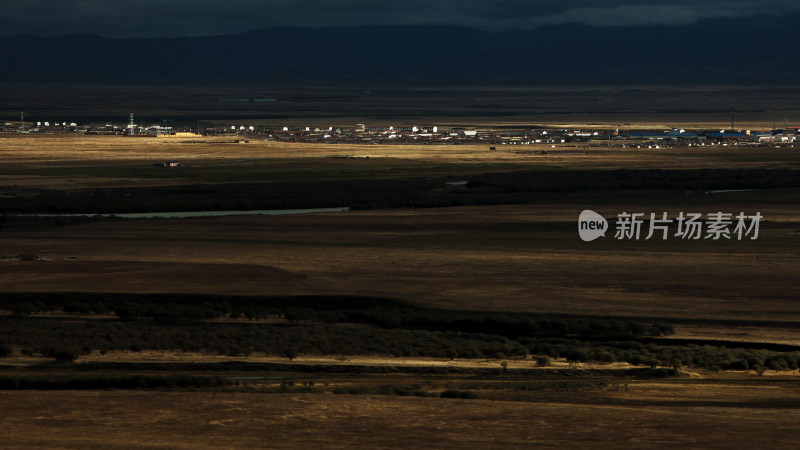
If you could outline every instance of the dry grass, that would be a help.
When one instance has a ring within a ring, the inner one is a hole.
[[[122,392],[0,392],[4,413],[0,418],[5,448],[51,447],[68,448],[98,448],[119,447],[142,448],[242,448],[265,447],[290,448],[307,447],[362,448],[420,447],[457,448],[466,446],[499,447],[557,446],[574,448],[666,446],[792,448],[800,419],[798,409],[784,406],[788,398],[797,399],[796,389],[768,387],[734,387],[711,385],[680,387],[655,384],[631,394],[620,394],[617,401],[595,404],[551,402],[535,403],[483,400],[458,400],[314,394],[265,395],[234,393]]]
[[[356,212],[322,215],[106,222],[33,231],[4,229],[0,237],[0,291],[173,292],[264,295],[283,294],[348,294],[398,297],[437,307],[610,315],[786,321],[800,319],[800,289],[795,281],[800,263],[797,228],[800,212],[791,191],[737,194],[738,201],[682,198],[654,204],[651,197],[597,198],[580,194],[537,205]],[[762,378],[750,373],[693,373],[675,380],[630,382],[630,390],[571,393],[549,393],[482,390],[480,400],[313,394],[263,394],[238,392],[0,391],[2,448],[243,448],[532,447],[726,447],[794,448],[800,420],[797,374],[767,372]],[[188,88],[98,87],[88,97],[82,88],[47,87],[33,91],[3,85],[3,99],[25,92],[26,117],[37,117],[59,102],[76,106],[58,113],[107,117],[145,110],[158,117],[173,117],[189,111],[203,117],[242,118],[242,124],[344,126],[436,123],[441,125],[600,127],[725,127],[731,101],[740,107],[739,126],[761,129],[771,124],[763,106],[794,98],[793,89],[712,88],[576,88],[474,89],[364,94],[330,112],[331,102],[314,100],[221,106],[215,99],[233,97],[278,97],[280,92]],[[169,170],[164,177],[139,176],[136,171],[158,161],[179,160],[191,168],[236,172],[242,168],[286,175],[302,171],[345,173],[360,177],[430,173],[445,175],[516,169],[796,168],[800,158],[798,150],[724,149],[596,150],[584,156],[545,156],[515,151],[543,150],[549,146],[511,147],[488,153],[488,146],[361,146],[256,142],[240,146],[208,138],[198,144],[159,139],[71,135],[0,135],[0,185],[61,189],[195,183],[215,180]],[[580,210],[589,207],[607,215],[629,210],[675,213],[690,206],[705,211],[751,210],[755,205],[772,223],[755,242],[579,242],[573,225]],[[798,344],[800,335],[791,328],[679,325],[676,337]],[[302,356],[295,363],[377,365],[499,367],[497,360],[451,361],[423,358],[326,357]],[[79,361],[146,361],[221,362],[232,358],[147,351],[84,355]],[[343,375],[340,384],[432,383],[456,387],[466,379],[376,375],[357,378]],[[254,355],[236,360],[286,363],[285,359]],[[59,175],[64,169],[89,168],[92,175]],[[508,361],[508,368],[529,368],[533,361]],[[156,93],[165,100],[158,108],[145,104]],[[38,254],[42,261],[18,261],[19,254]],[[290,117],[271,120],[246,119],[278,113]],[[555,367],[589,368],[556,360]],[[8,116],[16,118],[18,106],[10,101]],[[104,168],[125,169],[114,176],[104,175]],[[20,358],[8,364],[26,365],[38,361]],[[298,124],[292,115],[302,115],[308,123]],[[460,120],[447,117],[458,110]]]
[[[36,253],[43,261],[0,260],[0,289],[7,291],[170,292],[264,295],[279,294],[346,294],[397,297],[446,308],[649,316],[792,320],[800,318],[800,305],[795,300],[800,294],[794,280],[800,257],[796,246],[785,244],[797,240],[793,229],[763,231],[760,240],[722,242],[677,240],[628,242],[608,240],[587,244],[580,241],[570,225],[552,229],[540,227],[555,221],[573,222],[582,208],[568,205],[542,206],[497,206],[321,214],[302,216],[264,216],[98,223],[34,232],[6,231],[0,238],[5,256]],[[797,210],[776,205],[761,209],[772,221],[797,220]]]
[[[550,198],[548,204],[359,212],[293,217],[256,217],[100,223],[35,232],[7,231],[1,236],[0,290],[150,292],[201,292],[231,294],[349,294],[397,297],[449,308],[482,309],[670,317],[678,316],[791,320],[800,316],[799,292],[794,279],[800,263],[793,223],[800,222],[800,214],[791,191],[736,193],[739,204],[728,196],[667,198],[654,208],[651,195],[591,198],[582,193]],[[104,166],[148,167],[153,160],[184,159],[199,167],[219,167],[232,173],[243,168],[274,169],[279,175],[304,171],[326,171],[363,176],[407,174],[473,170],[508,170],[537,167],[577,169],[715,167],[795,167],[800,161],[800,151],[761,149],[692,150],[686,149],[599,151],[586,156],[551,158],[505,151],[487,152],[477,146],[357,146],[285,144],[262,142],[245,145],[219,143],[185,144],[155,139],[98,136],[0,135],[4,183],[54,188],[191,183],[203,181],[201,177],[188,180],[172,170],[167,178],[103,177]],[[623,209],[648,212],[697,210],[732,212],[757,208],[770,222],[787,226],[763,231],[759,241],[723,243],[678,241],[626,243],[607,240],[584,245],[571,228],[546,228],[550,223],[572,223],[585,206],[612,217]],[[58,169],[72,166],[101,168],[95,175],[81,177],[58,175]],[[9,258],[21,254],[37,254],[45,261],[24,262]],[[371,159],[318,158],[329,156],[367,156]],[[36,175],[38,169],[56,168],[54,173]]]
[[[210,182],[310,180],[389,177],[438,176],[462,177],[489,172],[539,169],[556,170],[673,169],[728,169],[773,168],[792,169],[800,165],[800,149],[746,148],[593,149],[585,155],[540,155],[534,151],[550,148],[550,145],[500,146],[498,151],[489,153],[487,145],[366,145],[308,144],[256,141],[243,145],[227,143],[230,138],[206,138],[202,143],[186,143],[166,139],[113,136],[90,136],[73,134],[27,135],[0,133],[0,182],[9,190],[11,186],[24,188],[71,189],[191,184]],[[177,169],[154,169],[151,163],[178,160],[189,166]],[[776,205],[775,212],[783,216],[785,205]]]
[[[542,166],[578,169],[615,168],[690,168],[775,167],[779,165],[793,165],[800,161],[800,152],[789,149],[780,150],[772,148],[746,149],[721,148],[625,149],[592,148],[588,155],[541,155],[532,152],[550,149],[552,144],[538,144],[522,146],[499,146],[496,152],[488,151],[490,145],[368,145],[289,143],[255,140],[247,144],[232,144],[229,138],[203,137],[202,142],[188,143],[166,139],[116,136],[90,136],[73,134],[33,135],[6,134],[0,134],[0,154],[6,170],[72,166],[76,165],[121,166],[171,160],[203,166],[213,164],[248,166],[262,160],[310,159],[331,157],[386,158],[436,163],[453,163],[462,164],[477,163],[512,164],[533,168]],[[561,148],[584,147],[580,144],[557,144]]]

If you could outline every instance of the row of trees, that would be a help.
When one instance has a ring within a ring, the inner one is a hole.
[[[636,341],[620,341],[597,343],[576,342],[575,340],[550,339],[545,341],[539,340],[522,340],[528,347],[531,352],[543,354],[552,357],[561,357],[572,361],[589,362],[626,362],[637,365],[664,366],[678,367],[683,366],[691,366],[717,370],[759,370],[769,369],[776,370],[797,369],[800,365],[800,351],[782,352],[760,349],[728,348],[724,346],[700,345],[660,345],[653,343],[644,344]]]
[[[39,299],[21,294],[0,300],[16,315],[26,315],[37,312],[58,310],[75,314],[114,314],[122,321],[149,320],[162,323],[179,323],[205,321],[226,317],[233,318],[259,319],[273,317],[282,317],[293,323],[353,323],[373,325],[381,328],[490,334],[513,338],[524,336],[551,337],[570,336],[593,337],[630,337],[667,335],[673,332],[672,325],[664,323],[653,323],[597,317],[589,318],[552,317],[535,314],[490,312],[469,312],[420,308],[400,304],[391,300],[353,297],[223,297],[178,295],[144,296],[97,294],[93,295],[65,294],[40,295]]]
[[[783,352],[760,349],[729,348],[709,345],[664,345],[628,340],[598,341],[545,337],[523,337],[513,338],[492,334],[421,330],[391,329],[365,325],[295,324],[201,323],[177,325],[148,322],[118,322],[88,321],[84,323],[27,318],[0,318],[0,355],[9,356],[15,347],[21,354],[46,356],[67,362],[93,351],[125,350],[140,351],[145,349],[196,352],[234,356],[245,356],[257,352],[293,359],[305,354],[340,355],[378,355],[416,357],[421,356],[447,358],[522,358],[533,354],[539,366],[549,365],[552,358],[563,358],[578,362],[626,362],[637,365],[664,366],[693,366],[724,370],[796,369],[800,363],[800,352]]]

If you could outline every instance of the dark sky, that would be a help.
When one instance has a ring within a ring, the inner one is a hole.
[[[530,29],[546,24],[579,23],[603,26],[626,25],[662,25],[689,24],[705,18],[742,17],[765,13],[778,15],[800,11],[800,0],[711,0],[707,1],[681,0],[354,0],[5,0],[0,11],[0,36],[29,33],[49,36],[78,33],[91,33],[109,37],[168,37],[228,34],[285,25],[314,27],[389,24],[454,24],[495,31],[516,28]]]

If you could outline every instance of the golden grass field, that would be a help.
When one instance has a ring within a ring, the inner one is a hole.
[[[218,218],[108,222],[37,231],[5,231],[1,236],[0,289],[7,291],[196,292],[235,294],[298,294],[325,293],[385,296],[417,301],[440,307],[661,317],[748,318],[769,320],[794,319],[800,314],[800,290],[794,281],[800,262],[797,228],[800,212],[795,190],[781,189],[767,195],[759,191],[694,197],[638,195],[586,199],[585,194],[561,194],[545,204],[364,211],[296,216],[257,216]],[[264,176],[285,179],[287,173],[314,168],[314,176],[393,176],[418,170],[457,174],[530,167],[595,169],[658,167],[758,168],[795,167],[800,161],[800,151],[735,149],[725,150],[601,151],[585,156],[552,158],[482,150],[471,146],[381,146],[289,145],[261,142],[248,145],[164,143],[158,139],[54,135],[0,137],[5,184],[70,188],[203,182],[203,172],[188,181],[181,177],[145,178],[60,175],[58,171],[31,176],[37,170],[72,164],[84,166],[149,165],[147,160],[167,160],[186,152],[190,164],[275,170]],[[771,224],[757,241],[598,241],[588,244],[580,241],[570,225],[585,207],[610,216],[625,210],[676,214],[683,209],[735,212],[757,208]],[[361,155],[385,152],[387,159],[318,158],[324,155]],[[28,262],[12,260],[18,254],[35,254],[44,260]],[[285,159],[286,147],[309,156],[299,160]],[[559,229],[546,226],[552,223],[564,223]]]
[[[345,294],[391,297],[442,308],[692,319],[723,319],[793,322],[800,320],[800,206],[797,188],[714,195],[661,193],[558,194],[539,204],[361,211],[291,216],[261,216],[100,222],[40,229],[4,229],[0,235],[0,292],[30,291],[215,293],[252,295]],[[279,447],[283,448],[488,447],[732,447],[793,448],[800,422],[797,373],[700,373],[663,381],[630,381],[630,391],[531,394],[489,393],[476,400],[361,395],[124,391],[0,391],[0,438],[3,448],[53,447],[66,448],[226,448]],[[220,142],[184,143],[142,138],[44,135],[0,136],[0,185],[66,189],[217,182],[215,170],[263,172],[266,180],[404,176],[422,172],[455,176],[535,168],[595,170],[621,168],[796,168],[800,162],[800,149],[733,149],[595,150],[584,156],[551,156],[520,154],[502,148],[490,153],[480,146],[330,146],[255,142],[239,145]],[[575,230],[578,213],[589,207],[609,217],[621,211],[760,211],[767,220],[757,241],[580,241]],[[677,324],[675,337],[799,344],[798,327],[699,325]],[[156,177],[136,176],[137,168],[172,159],[183,161],[189,170]],[[149,355],[156,360],[184,361],[197,355]],[[135,360],[148,355],[108,354],[107,359]],[[131,170],[123,175],[103,176],[106,168]],[[407,363],[427,365],[459,363],[431,360]],[[21,261],[17,255],[38,255],[39,261]],[[375,361],[351,356],[353,365]],[[498,366],[498,360],[472,363]],[[465,380],[434,381],[445,385]]]
[[[695,448],[728,447],[794,448],[800,412],[789,401],[796,401],[798,393],[794,383],[775,383],[765,386],[713,383],[652,383],[633,386],[630,392],[599,399],[589,393],[584,401],[572,398],[553,401],[461,400],[404,397],[297,394],[146,392],[84,392],[0,391],[5,413],[0,417],[4,448],[56,447],[61,448],[380,448],[462,448],[466,446],[517,448],[536,446],[582,448],[614,447],[639,448],[686,446]]]
[[[588,155],[541,155],[534,152],[551,149],[554,144],[500,145],[497,151],[489,152],[489,145],[369,145],[295,143],[255,140],[245,144],[233,143],[231,137],[199,137],[196,142],[150,137],[88,136],[77,134],[7,134],[0,134],[0,154],[6,169],[68,167],[84,165],[115,166],[174,160],[203,165],[230,164],[247,165],[265,163],[297,166],[311,158],[315,164],[359,164],[359,161],[318,161],[314,159],[340,157],[397,159],[400,167],[409,161],[433,163],[508,164],[533,168],[538,166],[585,169],[630,168],[778,167],[800,163],[798,152],[767,147],[753,148],[702,148],[616,149],[597,147],[588,148]],[[555,144],[557,148],[586,148],[586,143]]]
[[[413,210],[336,213],[295,216],[267,216],[93,223],[46,231],[6,231],[2,236],[3,255],[0,289],[9,291],[166,292],[262,295],[305,294],[344,294],[394,297],[446,308],[671,317],[795,320],[800,314],[795,276],[798,265],[798,247],[786,244],[798,240],[793,229],[767,232],[756,242],[598,242],[592,246],[579,241],[572,231],[536,230],[543,222],[575,218],[580,210],[570,205],[544,206],[495,206]],[[37,254],[42,261],[18,261],[12,257],[21,254]],[[491,231],[498,223],[515,229]],[[772,220],[782,220],[776,211]]]

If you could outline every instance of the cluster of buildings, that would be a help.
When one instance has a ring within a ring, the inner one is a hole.
[[[133,124],[105,123],[79,124],[74,122],[27,121],[21,120],[10,122],[0,122],[0,132],[15,133],[42,133],[46,134],[59,133],[81,133],[91,135],[112,135],[127,136],[131,135],[157,137],[202,137],[202,135],[190,131],[176,130],[171,126],[153,125],[146,126]]]
[[[400,126],[368,127],[362,124],[358,124],[353,127],[336,127],[320,128],[304,127],[257,130],[257,136],[270,140],[289,142],[315,142],[357,144],[492,144],[512,143],[525,144],[547,142],[559,142],[558,137],[548,136],[546,131],[536,133],[531,130],[502,130],[476,128],[472,129],[458,127],[442,129],[435,125],[423,126]]]
[[[797,126],[784,129],[775,129],[770,131],[732,130],[712,130],[690,131],[674,129],[660,132],[644,131],[632,131],[619,137],[628,140],[662,143],[673,146],[678,145],[682,146],[705,145],[735,145],[792,144],[800,140],[800,131]]]
[[[15,122],[0,122],[0,132],[27,133],[50,133],[73,132],[79,131],[78,128],[78,124],[74,122],[58,122],[42,121],[33,122],[17,121]]]
[[[535,127],[531,128],[466,128],[456,127],[446,128],[434,126],[367,127],[361,123],[351,127],[285,127],[275,128],[248,126],[226,126],[204,129],[204,135],[233,135],[251,138],[287,142],[363,144],[469,144],[516,145],[577,143],[601,146],[638,147],[643,145],[653,147],[674,147],[716,145],[738,145],[792,144],[800,139],[798,127],[767,131],[735,130],[699,130],[671,129],[655,131],[646,130],[593,129],[585,130]]]
[[[236,139],[263,140],[286,142],[344,144],[467,144],[516,145],[582,143],[590,146],[643,147],[657,148],[668,147],[703,146],[792,145],[798,140],[798,127],[765,131],[737,130],[690,130],[673,128],[664,130],[574,129],[534,127],[528,128],[440,127],[436,125],[418,126],[389,126],[369,127],[363,124],[346,127],[283,126],[277,127],[219,124],[209,127],[186,128],[158,125],[136,125],[131,118],[130,124],[100,123],[80,125],[74,122],[3,122],[0,131],[20,133],[58,133],[69,132],[102,135],[118,135],[163,138],[191,139],[209,136],[229,136]]]

